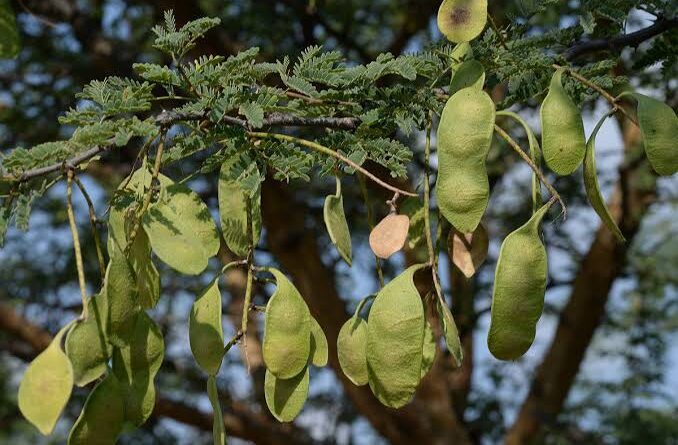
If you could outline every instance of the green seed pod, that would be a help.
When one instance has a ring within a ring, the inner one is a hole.
[[[84,386],[97,379],[107,371],[107,365],[112,353],[112,347],[107,339],[106,325],[108,310],[108,303],[105,291],[100,294],[88,299],[88,318],[75,324],[66,336],[65,351],[73,367],[74,383],[78,386]]]
[[[309,372],[308,367],[304,367],[299,374],[288,379],[282,379],[277,377],[269,370],[266,371],[265,378],[265,398],[268,408],[275,418],[282,422],[291,422],[300,412],[304,405],[308,395],[309,379]]]
[[[199,196],[183,184],[173,184],[164,189],[161,199],[150,207],[143,217],[143,226],[147,233],[154,252],[165,263],[179,272],[191,275],[196,275],[204,271],[210,258],[216,255],[220,244],[217,230],[208,208],[202,201]]]
[[[367,357],[366,358],[367,342],[367,323],[360,317],[354,316],[346,321],[340,330],[337,341],[337,349],[339,362],[342,370],[346,377],[357,386],[361,386],[368,383]]]
[[[324,220],[329,235],[332,242],[337,248],[340,255],[346,262],[350,266],[352,262],[352,249],[350,233],[344,211],[343,202],[343,197],[341,193],[341,183],[338,177],[336,179],[336,194],[327,196],[324,205]]]
[[[260,202],[261,196],[259,188],[255,197],[249,197],[239,178],[235,177],[234,164],[238,158],[232,156],[222,164],[219,177],[218,192],[219,208],[222,232],[227,245],[232,252],[239,256],[246,256],[249,248],[247,225],[248,217],[248,198],[251,206],[253,245],[257,245],[260,237],[261,225],[261,217]]]
[[[115,445],[124,423],[124,401],[122,389],[116,377],[111,372],[106,378],[99,382],[89,395],[81,413],[71,429],[68,440],[68,445]]]
[[[192,307],[189,318],[189,337],[191,350],[199,366],[210,375],[217,375],[224,355],[224,339],[222,325],[222,313],[221,296],[218,285],[218,278],[207,287],[195,301]]]
[[[542,132],[542,150],[546,163],[551,170],[560,175],[568,175],[574,172],[582,162],[585,154],[585,147],[586,143],[581,112],[567,94],[562,85],[562,79],[563,69],[557,69],[551,80],[549,91],[542,104],[540,112]]]
[[[485,81],[485,71],[483,65],[476,60],[470,59],[459,65],[451,80],[449,91],[450,96],[455,94],[458,91],[464,88],[472,87],[482,91]]]
[[[470,41],[477,37],[483,30],[487,21],[487,0],[444,0],[441,5],[438,12],[437,19],[438,28],[446,37],[449,40],[456,43]]]
[[[70,323],[58,333],[47,348],[34,359],[28,367],[21,381],[18,392],[18,406],[24,417],[44,435],[50,434],[70,397],[74,381],[72,366],[68,358],[61,348],[61,341],[66,332],[71,328]]]
[[[138,290],[133,269],[124,255],[120,252],[111,256],[106,272],[104,282],[104,287],[108,300],[107,324],[109,341],[116,346],[124,346],[129,340],[133,332],[137,317],[141,309],[138,299]]]
[[[515,360],[524,354],[533,344],[537,322],[542,314],[547,277],[547,258],[545,248],[540,237],[539,228],[540,223],[552,201],[543,206],[522,226],[507,236],[502,244],[496,268],[494,288],[491,309],[491,322],[488,335],[488,346],[491,353],[500,360]]]
[[[321,367],[325,366],[328,361],[328,344],[327,339],[321,327],[315,318],[311,317],[311,329],[310,358],[311,362],[314,366]]]
[[[114,349],[112,364],[113,371],[120,383],[125,401],[125,419],[138,426],[144,423],[152,413],[155,402],[155,393],[154,378],[161,366],[164,354],[164,342],[159,328],[155,323],[145,312],[141,312],[137,318],[134,330],[129,343],[124,347]]]
[[[637,100],[637,116],[645,151],[649,161],[653,168],[659,175],[668,176],[678,172],[678,118],[672,108],[666,104],[653,98],[637,93],[633,93],[633,97]]]
[[[413,396],[420,381],[421,374],[425,321],[423,303],[413,281],[413,274],[426,265],[415,265],[410,267],[390,282],[378,293],[370,311],[367,327],[367,356],[369,385],[375,395],[384,405],[394,408],[398,408],[408,403]]]
[[[625,242],[625,239],[609,211],[600,190],[597,177],[595,153],[595,142],[597,134],[602,125],[610,114],[606,114],[598,122],[589,138],[586,148],[586,153],[583,166],[583,175],[586,193],[589,201],[591,205],[606,226],[615,236],[621,242]]]
[[[442,324],[446,346],[455,361],[457,367],[461,366],[463,361],[463,350],[456,324],[450,310],[446,304],[438,300],[437,306],[440,319]]]
[[[214,445],[226,445],[226,437],[222,410],[220,404],[216,380],[215,376],[209,375],[207,382],[207,389],[208,397],[212,406],[213,412],[213,437]]]
[[[432,328],[428,320],[426,320],[425,325],[423,345],[422,352],[422,361],[420,377],[422,379],[426,376],[431,369],[435,360],[436,350],[436,340],[432,330]]]
[[[265,333],[263,343],[263,358],[267,368],[274,375],[280,379],[289,379],[297,375],[306,367],[310,354],[311,317],[308,307],[298,291],[282,272],[275,269],[269,269],[276,279],[277,288],[267,305],[265,315]]]
[[[143,308],[148,309],[155,307],[160,297],[160,277],[157,269],[152,261],[150,241],[143,227],[140,227],[131,249],[129,257],[130,264],[136,275],[137,289],[139,301]]]
[[[488,204],[489,194],[489,184],[485,164],[485,160],[492,141],[495,117],[495,106],[490,97],[483,91],[471,87],[460,90],[449,99],[443,110],[438,130],[438,147],[439,171],[436,186],[438,205],[444,217],[458,230],[464,233],[471,233],[476,229]]]

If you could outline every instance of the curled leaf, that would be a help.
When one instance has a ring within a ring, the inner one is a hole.
[[[637,110],[638,121],[646,154],[651,165],[658,174],[668,176],[678,172],[678,146],[676,142],[678,138],[678,118],[672,108],[659,100],[634,92],[633,97],[638,101]]]
[[[437,304],[440,319],[442,324],[446,346],[454,359],[457,367],[461,366],[463,361],[463,351],[457,327],[449,307],[439,299]]]
[[[207,381],[207,389],[208,397],[212,406],[213,412],[213,437],[214,445],[225,445],[226,441],[226,436],[225,432],[223,415],[219,399],[218,390],[216,382],[216,376],[210,375]]]

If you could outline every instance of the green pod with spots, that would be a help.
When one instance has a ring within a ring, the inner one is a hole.
[[[476,229],[486,209],[489,198],[489,184],[485,162],[492,140],[495,118],[495,105],[486,92],[473,87],[468,87],[459,91],[449,99],[442,112],[437,135],[439,170],[436,185],[436,194],[439,208],[444,217],[458,230],[464,233],[471,233]]]
[[[463,350],[457,327],[449,307],[443,302],[439,300],[437,303],[438,313],[442,324],[445,342],[447,348],[454,360],[457,367],[461,367],[463,360]]]
[[[218,279],[215,279],[201,294],[194,302],[189,317],[189,338],[191,350],[199,366],[210,375],[217,375],[224,355],[224,338],[222,324],[222,305],[221,296],[218,285]]]
[[[678,172],[678,118],[672,108],[659,100],[637,93],[632,93],[633,97],[637,100],[637,115],[645,152],[652,167],[659,175],[668,176]]]
[[[410,401],[414,394],[421,378],[421,374],[425,325],[424,307],[420,295],[413,282],[414,272],[427,266],[420,264],[410,267],[386,285],[378,294],[370,310],[367,326],[367,349],[368,381],[373,393],[384,405],[394,408],[402,407]]]
[[[122,429],[125,417],[124,412],[124,401],[122,389],[115,375],[110,372],[102,381],[97,384],[88,397],[81,413],[71,429],[68,440],[68,445],[115,445],[118,436]]]
[[[330,195],[326,197],[323,210],[324,221],[329,235],[332,242],[336,247],[340,255],[344,260],[350,266],[352,262],[352,248],[351,237],[343,206],[343,197],[341,191],[341,181],[337,176],[336,181],[336,191],[335,195]]]
[[[583,178],[587,197],[592,207],[606,226],[620,242],[625,242],[625,238],[611,215],[600,190],[597,176],[595,152],[595,143],[597,135],[605,120],[612,114],[608,113],[600,119],[590,136],[586,148],[586,153],[583,166]]]
[[[303,407],[308,396],[309,378],[309,372],[308,367],[304,367],[300,373],[288,379],[282,379],[277,377],[269,370],[266,371],[264,388],[265,392],[265,398],[268,408],[275,418],[281,422],[291,422],[299,414]]]
[[[311,326],[310,361],[314,366],[321,367],[325,366],[328,361],[328,342],[323,330],[315,318],[311,317]]]
[[[134,271],[130,263],[121,251],[111,256],[106,272],[104,282],[104,289],[108,299],[107,327],[109,341],[116,346],[123,346],[129,342],[138,316],[141,310],[138,294],[138,288]]]
[[[28,367],[21,381],[18,392],[18,407],[24,417],[44,435],[50,434],[70,397],[74,381],[73,369],[67,356],[61,348],[61,342],[65,334],[71,327],[70,323],[56,335],[48,347],[33,360]]]
[[[208,397],[212,406],[213,412],[213,441],[214,445],[226,445],[226,438],[223,415],[220,403],[217,385],[215,376],[209,375],[207,382],[207,389]]]
[[[358,386],[362,386],[368,383],[367,356],[366,357],[367,345],[367,324],[361,317],[355,316],[346,321],[340,330],[337,340],[337,350],[340,366],[343,372],[350,381]]]
[[[541,146],[544,159],[549,168],[559,175],[568,175],[574,172],[583,161],[586,149],[586,142],[582,117],[580,111],[566,92],[562,85],[562,79],[563,69],[557,69],[552,78],[548,93],[542,104],[540,112],[542,135],[542,142]]]
[[[444,0],[439,9],[437,17],[437,24],[440,31],[449,40],[456,43],[471,41],[479,35],[483,30],[487,21],[487,0]]]
[[[458,91],[464,88],[471,87],[481,90],[485,82],[485,71],[483,66],[478,60],[470,59],[459,65],[452,78],[449,89],[449,94],[453,95]]]
[[[282,272],[275,269],[269,269],[275,278],[277,286],[275,292],[267,304],[265,315],[265,328],[263,344],[263,358],[267,368],[273,375],[280,379],[289,379],[297,375],[306,367],[310,355],[311,317],[308,307],[298,291]]]
[[[553,201],[549,201],[536,212],[525,224],[508,235],[502,244],[496,268],[491,310],[491,321],[487,340],[490,353],[500,360],[514,360],[522,356],[530,347],[534,340],[537,323],[542,313],[548,272],[546,250],[541,240],[539,227],[544,216]]]

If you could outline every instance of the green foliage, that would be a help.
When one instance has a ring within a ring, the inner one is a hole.
[[[17,56],[20,50],[20,39],[15,17],[13,10],[10,4],[9,0],[0,0],[0,58],[12,58]]]

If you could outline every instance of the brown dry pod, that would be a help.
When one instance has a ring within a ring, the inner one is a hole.
[[[448,244],[449,254],[453,262],[467,278],[472,277],[485,260],[488,252],[489,241],[487,232],[483,225],[480,223],[474,232],[466,234],[460,232],[453,228],[449,231]]]
[[[379,222],[370,233],[369,240],[370,247],[376,256],[385,260],[398,251],[402,249],[406,241],[410,222],[408,216],[391,213]]]

